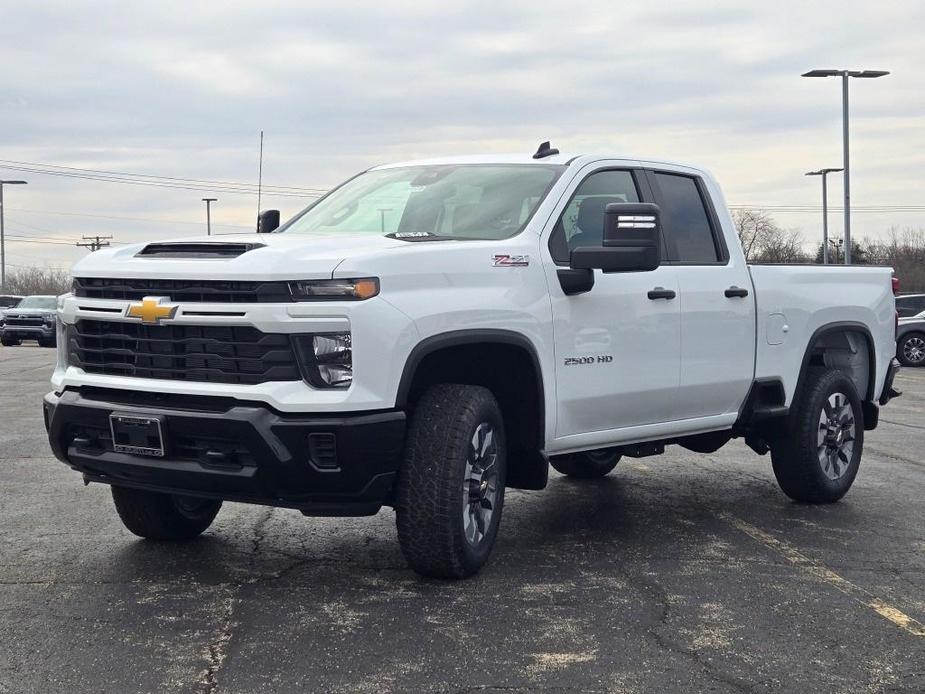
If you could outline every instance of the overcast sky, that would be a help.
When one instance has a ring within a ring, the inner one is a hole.
[[[0,0],[0,159],[110,171],[254,183],[257,176],[258,132],[265,130],[264,183],[313,189],[331,186],[360,169],[391,160],[451,153],[531,151],[545,138],[566,152],[610,152],[680,159],[704,166],[716,173],[731,204],[820,205],[820,180],[802,176],[809,169],[841,165],[840,81],[799,77],[810,68],[887,69],[894,74],[880,80],[852,80],[852,200],[854,205],[925,205],[925,47],[925,4],[921,0],[865,2],[647,2],[399,2],[117,2]],[[204,233],[203,191],[107,183],[18,171],[0,166],[0,178],[27,178],[29,186],[7,187],[8,264],[67,266],[86,252],[65,244],[85,234],[112,234],[118,242]],[[214,229],[223,232],[245,231],[257,213],[254,194],[223,192],[213,210]],[[877,236],[892,225],[925,227],[925,212],[857,212],[853,217],[855,235]],[[781,226],[801,228],[807,240],[820,237],[820,213],[776,212]],[[310,199],[265,195],[263,207],[279,207],[287,218]],[[841,179],[831,177],[830,202],[840,204]],[[841,215],[831,214],[831,233],[841,234]],[[28,243],[23,238],[58,239],[58,243]]]

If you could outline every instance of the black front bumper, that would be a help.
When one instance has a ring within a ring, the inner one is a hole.
[[[40,326],[12,325],[7,324],[0,328],[0,337],[17,340],[47,340],[56,338],[56,330],[55,326],[48,326],[44,325]]]
[[[50,443],[56,457],[82,473],[86,480],[155,491],[296,508],[309,515],[366,515],[376,513],[383,504],[389,504],[404,442],[405,416],[401,411],[331,415],[301,415],[278,413],[265,405],[220,398],[160,395],[101,389],[69,390],[44,396],[44,415]],[[138,456],[114,451],[109,420],[111,413],[163,416],[165,457]]]

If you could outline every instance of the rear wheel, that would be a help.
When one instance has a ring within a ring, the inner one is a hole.
[[[900,338],[897,348],[897,356],[900,362],[907,366],[921,366],[925,365],[925,334],[921,333],[911,333]]]
[[[432,386],[418,401],[410,423],[403,462],[396,488],[396,522],[401,548],[412,569],[425,576],[444,578],[463,578],[473,575],[485,564],[492,550],[498,532],[504,501],[506,465],[506,442],[502,414],[495,398],[489,390],[478,386],[443,384]]]
[[[155,540],[187,540],[197,537],[210,526],[222,505],[222,501],[186,496],[165,494],[114,486],[110,488],[116,509],[125,527],[137,536]]]
[[[854,383],[842,371],[815,368],[810,370],[799,401],[794,403],[787,434],[772,444],[771,451],[773,469],[781,489],[794,500],[811,503],[829,503],[839,500],[850,488],[857,474],[862,454],[864,434],[863,410]]]
[[[603,450],[584,452],[552,457],[549,464],[559,472],[570,477],[581,479],[599,478],[607,475],[613,470],[621,459],[621,455],[613,449],[603,449]]]

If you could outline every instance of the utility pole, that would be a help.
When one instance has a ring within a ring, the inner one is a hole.
[[[215,198],[201,198],[206,204],[207,230],[207,235],[211,236],[211,226],[210,207],[212,202],[215,202],[219,199]]]
[[[110,240],[114,237],[110,236],[103,236],[98,235],[94,236],[83,236],[83,242],[77,242],[75,246],[89,248],[91,252],[95,252],[101,248],[110,246]]]
[[[828,242],[832,244],[835,252],[835,264],[839,264],[840,250],[845,242],[841,239],[836,240],[831,238]]]
[[[829,264],[829,256],[828,249],[829,241],[828,236],[827,213],[827,185],[826,178],[828,173],[838,172],[844,170],[840,168],[826,168],[816,171],[807,172],[805,175],[810,176],[822,176],[823,224],[823,264]]]
[[[844,225],[845,265],[851,265],[852,246],[850,224],[850,177],[849,154],[849,99],[848,78],[877,78],[889,75],[889,71],[875,70],[815,69],[801,75],[805,77],[841,77],[842,81],[843,153],[844,183]]]
[[[18,180],[0,180],[0,289],[5,289],[5,249],[4,226],[4,213],[3,190],[3,185],[23,185],[28,183],[26,181]]]
[[[393,210],[390,208],[381,208],[377,210],[380,212],[381,224],[381,232],[385,234],[385,213]]]
[[[262,129],[260,132],[259,158],[258,169],[258,183],[257,206],[257,230],[259,231],[260,226],[259,219],[261,211],[262,177],[263,150],[264,132]]]

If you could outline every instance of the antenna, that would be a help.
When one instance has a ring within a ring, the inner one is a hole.
[[[533,156],[534,159],[539,159],[559,154],[559,150],[551,147],[549,140],[545,142],[541,143],[537,151]]]

